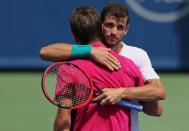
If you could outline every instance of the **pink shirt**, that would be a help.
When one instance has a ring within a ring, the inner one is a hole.
[[[117,105],[101,106],[97,104],[88,104],[90,105],[84,107],[77,110],[76,118],[74,124],[74,131],[131,131],[130,109],[124,108]],[[110,52],[120,61],[121,65],[121,69],[112,72],[108,70],[99,64],[95,63],[88,59],[82,59],[71,61],[71,63],[73,63],[77,65],[87,73],[93,80],[95,82],[102,88],[109,87],[114,88],[123,87],[130,88],[136,86],[140,86],[144,84],[143,78],[139,70],[135,64],[130,60],[124,57],[123,57],[112,51]],[[103,45],[99,42],[92,45],[98,47],[96,46],[102,47]]]

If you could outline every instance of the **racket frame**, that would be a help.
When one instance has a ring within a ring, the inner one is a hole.
[[[92,100],[93,90],[94,92],[94,87],[92,81],[88,75],[78,66],[72,63],[68,62],[57,62],[55,63],[54,63],[50,65],[46,68],[44,74],[43,72],[41,83],[43,93],[45,96],[49,101],[51,103],[56,106],[63,108],[70,109],[70,108],[73,109],[77,109],[87,105]],[[58,65],[62,66],[60,65],[65,64],[67,64],[65,65],[71,66],[78,69],[79,70],[84,74],[82,75],[85,75],[88,80],[90,85],[91,91],[87,100],[83,103],[73,107],[68,107],[64,105],[60,104],[60,103],[55,101],[53,97],[53,100],[52,98],[48,93],[46,86],[46,77],[48,74],[48,73],[52,68],[57,66]]]

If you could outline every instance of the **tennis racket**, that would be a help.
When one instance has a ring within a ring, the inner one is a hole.
[[[102,93],[102,90],[98,87],[96,83],[95,84],[84,71],[78,66],[72,63],[66,62],[58,62],[50,65],[45,71],[42,77],[42,82],[41,80],[42,88],[43,92],[46,98],[53,104],[59,107],[70,109],[77,109],[82,107],[85,106],[90,103],[93,98],[94,92],[97,91],[101,93]],[[130,102],[131,101],[122,100],[115,104],[132,109],[134,109],[138,111],[142,111],[143,107],[142,105]]]

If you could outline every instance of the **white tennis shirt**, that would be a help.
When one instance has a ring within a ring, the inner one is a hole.
[[[158,74],[157,74],[152,66],[151,62],[147,53],[147,52],[140,48],[127,45],[122,42],[123,46],[123,47],[120,52],[119,54],[128,58],[132,60],[138,67],[142,74],[145,81],[149,79],[159,79],[159,78]]]

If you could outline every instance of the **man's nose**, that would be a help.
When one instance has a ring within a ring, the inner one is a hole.
[[[111,34],[113,35],[117,35],[117,28],[115,27],[113,28],[112,29]]]

